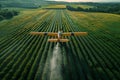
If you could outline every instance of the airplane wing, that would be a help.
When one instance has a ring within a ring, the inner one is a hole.
[[[62,33],[62,36],[84,36],[88,34],[87,32],[69,32],[65,33]]]
[[[44,35],[51,36],[57,36],[58,34],[59,33],[49,32],[30,32],[31,35],[37,35],[46,36]]]
[[[48,39],[49,42],[68,42],[70,40],[66,39],[59,39],[61,40],[55,39]]]

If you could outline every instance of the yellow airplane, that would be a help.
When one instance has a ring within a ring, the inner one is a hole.
[[[48,42],[68,42],[70,40],[68,39],[62,39],[63,36],[84,36],[88,34],[87,32],[65,32],[65,33],[62,31],[58,31],[58,33],[54,32],[30,32],[31,35],[40,35],[47,36],[45,35],[49,36],[58,37],[55,39],[48,39]]]

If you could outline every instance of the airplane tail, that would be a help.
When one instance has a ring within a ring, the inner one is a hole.
[[[70,40],[66,39],[59,39],[61,40],[57,39],[48,39],[48,42],[68,42]]]

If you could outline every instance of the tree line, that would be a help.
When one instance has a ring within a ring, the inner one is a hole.
[[[14,16],[18,15],[19,12],[14,10],[3,9],[1,8],[2,6],[0,4],[0,21],[5,19],[9,19],[13,17]]]
[[[89,4],[87,5],[94,6],[93,8],[88,8],[84,9],[84,8],[77,6],[79,7],[75,8],[69,5],[66,6],[67,9],[73,11],[79,11],[92,12],[99,12],[112,13],[120,14],[120,4],[115,3],[117,4],[112,3],[114,4],[110,3],[112,4],[108,3],[109,4],[105,3],[107,4],[102,3],[104,4],[98,3],[96,4]]]

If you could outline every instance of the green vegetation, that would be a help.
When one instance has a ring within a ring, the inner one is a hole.
[[[11,7],[24,8],[29,8],[33,9],[34,8],[38,8],[40,4],[40,3],[39,1],[37,5],[37,2],[33,1],[35,0],[1,0],[3,1],[0,0],[0,5],[1,3],[3,8],[6,7]]]
[[[50,78],[51,71],[50,70],[50,58],[53,54],[53,49],[56,44],[57,43],[53,43],[47,42],[48,36],[35,36],[28,34],[32,31],[47,32],[56,32],[60,29],[62,28],[64,32],[75,31],[85,31],[89,33],[88,36],[82,37],[77,37],[73,36],[69,37],[64,37],[70,39],[70,42],[62,44],[61,46],[62,56],[62,70],[64,70],[60,73],[63,75],[63,80],[98,80],[96,79],[103,80],[120,80],[120,75],[119,77],[120,71],[120,44],[120,23],[120,15],[111,14],[105,13],[95,13],[81,12],[77,12],[65,10],[47,10],[35,9],[31,10],[21,11],[19,15],[14,18],[10,20],[1,21],[0,24],[0,80],[49,80]]]
[[[78,4],[74,4],[69,6],[72,6],[70,7],[76,8],[80,7],[84,9],[94,8],[93,7],[95,6],[84,5],[80,4],[76,5]]]
[[[45,5],[41,7],[44,9],[66,9],[66,5],[57,5],[53,4],[55,5]]]
[[[0,9],[0,21],[5,19],[9,19],[13,17],[14,16],[18,15],[19,12],[12,10],[4,9]]]
[[[120,3],[84,3],[84,7],[82,4],[82,6],[76,5],[77,6],[70,5],[66,6],[68,10],[75,11],[79,11],[92,12],[100,12],[111,13],[120,14]]]
[[[2,6],[0,3],[0,8],[1,10]]]

